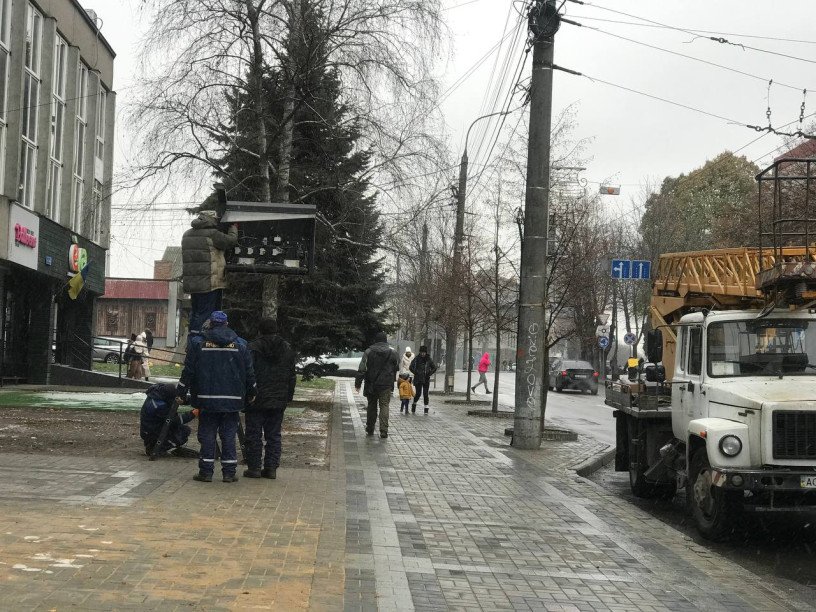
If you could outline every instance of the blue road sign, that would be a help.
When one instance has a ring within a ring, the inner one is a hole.
[[[635,334],[631,332],[629,332],[624,335],[624,340],[625,344],[630,345],[634,345],[637,339],[637,338]]]
[[[602,336],[598,338],[598,344],[601,349],[606,349],[609,345],[609,338],[605,336]]]
[[[612,261],[611,274],[612,278],[617,279],[627,279],[631,278],[631,260],[613,259]]]
[[[631,278],[646,280],[650,279],[651,265],[650,261],[635,260],[631,262]]]

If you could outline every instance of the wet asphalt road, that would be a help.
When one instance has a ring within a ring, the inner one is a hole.
[[[764,514],[744,513],[741,517],[738,527],[727,541],[714,543],[700,537],[685,510],[685,495],[682,491],[673,501],[642,500],[634,497],[629,490],[628,473],[612,471],[613,466],[608,466],[589,477],[595,482],[646,511],[668,525],[682,532],[698,544],[718,553],[760,575],[772,575],[797,583],[790,588],[807,587],[814,589],[811,596],[816,598],[816,512]]]

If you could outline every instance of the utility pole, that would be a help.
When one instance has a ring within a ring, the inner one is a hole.
[[[546,271],[550,174],[550,140],[552,105],[554,38],[560,24],[560,20],[555,0],[537,0],[530,12],[530,28],[533,39],[533,67],[530,88],[530,113],[527,176],[524,221],[524,234],[521,251],[521,270],[519,304],[514,429],[512,446],[522,449],[538,449],[542,438],[541,424],[543,383],[546,324],[545,313],[547,290],[545,281]]]
[[[464,237],[464,222],[466,201],[468,161],[467,149],[470,132],[477,122],[490,117],[506,115],[513,111],[508,110],[487,114],[476,118],[470,125],[466,133],[464,149],[460,164],[459,183],[457,194],[457,202],[453,266],[453,295],[458,299],[462,276],[461,270],[462,252]],[[446,378],[445,385],[446,393],[453,390],[455,373],[458,326],[454,316],[450,316],[446,329]],[[465,356],[465,363],[469,361],[469,356]]]

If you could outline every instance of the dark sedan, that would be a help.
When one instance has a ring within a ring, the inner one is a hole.
[[[590,363],[583,361],[560,360],[553,363],[550,373],[550,389],[554,388],[556,392],[561,392],[566,389],[574,389],[583,392],[587,391],[596,396],[598,392],[598,374]]]

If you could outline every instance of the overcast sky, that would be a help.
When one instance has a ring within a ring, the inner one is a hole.
[[[804,87],[808,89],[806,114],[816,113],[816,1],[792,0],[773,4],[756,0],[683,1],[651,0],[597,0],[591,5],[565,4],[567,16],[586,27],[563,24],[556,38],[556,64],[588,76],[555,73],[554,114],[570,105],[576,105],[576,137],[592,139],[587,152],[591,158],[582,176],[591,182],[611,178],[623,187],[621,198],[605,198],[611,216],[628,210],[629,197],[637,194],[642,183],[695,169],[725,150],[737,150],[761,165],[767,164],[781,139],[769,135],[746,147],[758,135],[741,124],[767,125],[768,80],[773,79],[769,97],[774,127],[799,119]],[[486,92],[506,70],[514,70],[521,55],[521,40],[511,49],[518,17],[508,0],[445,0],[445,14],[453,38],[450,58],[440,58],[441,90],[447,91],[504,37],[504,43],[450,93],[441,107],[450,133],[451,149],[460,156],[464,131],[478,115],[494,110],[492,96],[485,105]],[[186,215],[161,213],[137,225],[118,216],[114,218],[111,275],[150,277],[153,264],[168,243],[176,244],[187,225]],[[115,85],[120,109],[126,104],[131,87],[137,87],[136,70],[139,36],[145,24],[139,21],[138,0],[85,2],[104,20],[102,31],[117,52]],[[765,52],[715,42],[670,29],[612,23],[607,20],[642,23],[636,17],[690,30],[712,30],[723,34],[712,34]],[[736,69],[759,79],[735,73],[612,37],[610,33]],[[715,118],[598,82],[602,80],[721,116]],[[484,140],[479,161],[483,162],[490,139],[474,128],[469,145],[471,158]],[[129,149],[127,130],[118,122],[117,163],[123,163]],[[516,122],[514,116],[505,122],[505,133],[511,132]],[[530,74],[529,57],[523,75]],[[750,38],[745,35],[784,39]]]

